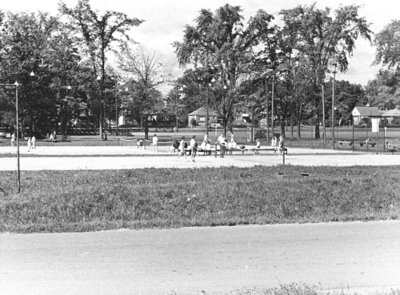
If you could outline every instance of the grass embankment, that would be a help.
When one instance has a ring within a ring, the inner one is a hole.
[[[400,289],[395,289],[377,292],[367,291],[362,292],[358,291],[353,291],[350,289],[346,289],[334,291],[328,291],[324,290],[319,286],[313,286],[301,284],[286,284],[278,287],[266,289],[249,289],[233,291],[226,294],[233,295],[352,295],[363,294],[386,295],[400,295]],[[176,295],[175,293],[170,295]]]
[[[267,224],[280,223],[396,219],[400,216],[400,168],[396,167],[299,167],[284,166],[280,167],[186,169],[152,169],[109,171],[47,171],[22,173],[22,191],[20,195],[15,194],[15,173],[7,172],[0,172],[0,232],[42,232],[87,231],[127,228],[137,229],[159,227],[208,226],[250,224]]]

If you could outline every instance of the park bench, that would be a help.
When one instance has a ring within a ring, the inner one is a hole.
[[[400,147],[400,140],[398,139],[390,139],[388,140],[387,140],[385,144],[386,144],[386,150],[392,152],[394,152],[399,151]]]
[[[342,140],[344,141],[338,141],[339,148],[340,147],[346,147],[351,148],[353,145],[353,141],[348,141]]]
[[[371,147],[375,147],[376,143],[376,142],[365,141],[361,141],[360,143],[359,141],[360,147],[364,147],[365,146],[366,148]]]

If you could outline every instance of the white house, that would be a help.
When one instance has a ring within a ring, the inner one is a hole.
[[[357,106],[353,109],[352,114],[354,120],[354,124],[357,125],[363,122],[362,120],[364,119],[368,119],[370,121],[371,118],[374,117],[381,117],[381,114],[378,108],[377,107],[363,106]]]
[[[192,119],[194,119],[195,120],[197,125],[200,126],[205,126],[207,110],[205,107],[202,107],[188,114],[188,122],[190,126]],[[213,122],[217,122],[216,121],[218,117],[218,113],[216,111],[209,109],[208,111],[209,123]]]
[[[399,125],[400,123],[400,110],[397,108],[394,109],[386,111],[382,114],[382,117],[387,120],[387,123],[393,125],[391,124],[395,124]]]

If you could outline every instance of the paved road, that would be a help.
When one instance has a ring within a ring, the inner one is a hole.
[[[326,289],[338,289],[390,291],[390,288],[400,288],[400,222],[343,223],[292,225],[283,225],[207,228],[190,228],[167,230],[117,231],[86,233],[40,234],[0,234],[0,278],[1,294],[15,295],[80,294],[166,294],[174,290],[179,294],[199,294],[203,291],[212,294],[247,287],[276,287],[282,284],[296,282],[319,284]]]
[[[35,150],[28,153],[26,149],[22,149],[21,170],[73,170],[122,169],[149,168],[151,167],[162,168],[172,167],[177,168],[211,167],[230,166],[247,167],[257,165],[264,165],[269,166],[283,164],[283,157],[269,151],[254,155],[249,152],[245,155],[237,154],[223,158],[216,158],[212,156],[198,156],[195,163],[187,161],[183,158],[179,159],[166,151],[167,147],[160,148],[159,153],[149,149],[145,150],[134,147],[119,146],[113,147],[58,147],[39,147]],[[290,149],[288,154],[285,158],[285,164],[310,166],[319,165],[342,166],[367,165],[400,165],[400,154],[353,153],[348,151],[340,151],[309,149]],[[16,156],[8,156],[11,152],[15,154],[15,150],[8,147],[0,147],[0,170],[7,171],[16,170]]]

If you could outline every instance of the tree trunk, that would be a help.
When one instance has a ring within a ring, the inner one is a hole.
[[[294,126],[293,119],[290,119],[290,124],[291,130],[290,128],[291,132],[291,138],[293,141],[294,137]]]
[[[281,120],[280,125],[281,132],[281,136],[284,138],[286,137],[285,132],[285,125],[283,120]]]
[[[149,132],[148,123],[148,119],[147,114],[144,119],[144,125],[145,139],[148,140],[149,138]]]
[[[302,121],[298,120],[297,125],[297,138],[300,139],[301,139],[301,122]]]

